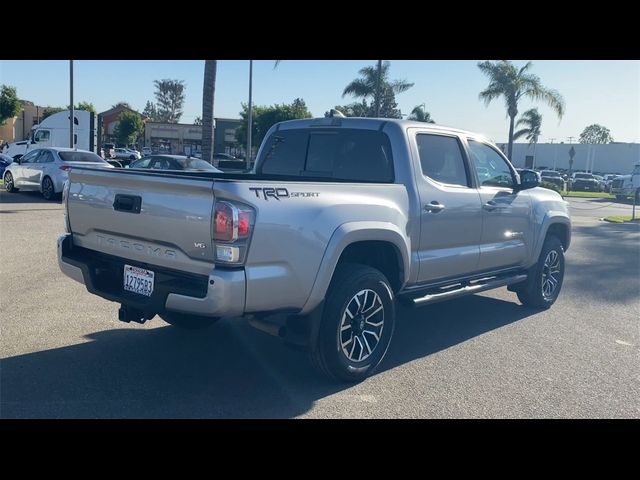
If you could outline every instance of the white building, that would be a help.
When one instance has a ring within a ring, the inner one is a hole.
[[[541,167],[569,169],[569,151],[573,148],[575,152],[572,171],[590,171],[594,172],[627,174],[632,171],[633,165],[640,162],[640,143],[581,144],[556,143],[552,144],[540,143],[535,147],[534,167]],[[526,168],[526,156],[534,156],[534,147],[524,143],[514,143],[512,163],[518,168]],[[497,144],[506,152],[508,144]]]

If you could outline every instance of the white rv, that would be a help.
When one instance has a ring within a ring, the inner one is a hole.
[[[30,139],[8,144],[2,153],[14,158],[19,158],[30,150],[43,147],[70,147],[70,138],[69,129],[70,111],[67,110],[50,115],[39,124],[32,126]],[[90,112],[82,110],[74,110],[74,148],[96,152],[97,138],[96,115]]]

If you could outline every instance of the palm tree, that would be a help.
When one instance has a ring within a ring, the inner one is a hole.
[[[409,120],[413,120],[426,123],[436,123],[431,117],[430,113],[425,110],[425,105],[423,104],[415,107],[413,109],[410,116],[408,118]]]
[[[535,152],[537,143],[541,133],[542,115],[539,113],[537,107],[524,112],[515,125],[516,127],[525,126],[513,134],[513,139],[514,141],[524,136],[529,141],[529,145],[533,144],[534,148],[533,153],[534,160],[533,161],[533,165],[535,168]]]
[[[382,96],[389,97],[406,91],[415,84],[404,80],[389,80],[389,75],[390,61],[385,61],[376,66],[367,66],[359,70],[361,77],[354,80],[345,87],[342,96],[353,95],[354,97],[363,99],[372,98],[375,105],[380,103],[378,91],[382,91]]]
[[[479,98],[488,106],[493,100],[503,96],[507,110],[507,114],[510,120],[508,150],[508,158],[512,157],[515,118],[518,113],[518,103],[522,96],[537,101],[543,101],[557,113],[558,117],[562,118],[565,108],[563,97],[557,91],[547,88],[542,85],[539,77],[528,72],[532,66],[532,62],[528,62],[519,70],[511,61],[500,61],[496,62],[487,61],[478,63],[478,67],[490,80],[488,87],[479,94]]]
[[[206,60],[205,64],[203,90],[202,127],[202,159],[213,164],[213,158],[212,158],[214,142],[214,106],[215,86],[217,70],[217,60]]]

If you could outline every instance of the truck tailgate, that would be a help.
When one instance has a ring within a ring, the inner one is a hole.
[[[70,171],[67,209],[74,245],[136,261],[199,274],[208,274],[213,267],[212,214],[214,199],[212,179],[149,174],[117,169],[74,169]]]

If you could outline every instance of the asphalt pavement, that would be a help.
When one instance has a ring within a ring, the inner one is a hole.
[[[0,418],[243,418],[247,417],[382,418],[513,418],[599,418],[640,417],[640,224],[608,224],[597,219],[606,215],[630,213],[630,205],[580,199],[569,199],[574,218],[573,243],[567,254],[565,283],[560,298],[551,310],[540,312],[522,307],[506,288],[418,309],[400,308],[394,340],[380,371],[359,385],[333,384],[313,373],[303,352],[284,347],[279,340],[251,328],[242,319],[224,319],[205,332],[186,332],[167,325],[158,317],[143,325],[122,323],[117,320],[118,305],[89,294],[84,287],[61,274],[56,264],[55,239],[64,230],[61,204],[46,202],[36,194],[1,194],[0,199],[0,313]]]

